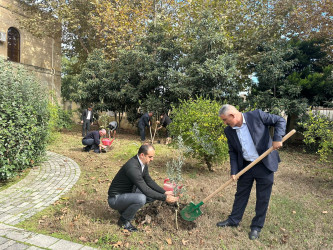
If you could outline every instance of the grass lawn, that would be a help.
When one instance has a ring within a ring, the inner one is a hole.
[[[249,226],[254,215],[255,199],[255,188],[254,188],[242,221],[238,228],[217,228],[216,223],[227,218],[231,210],[234,198],[235,185],[230,186],[201,207],[203,215],[196,219],[192,230],[180,228],[177,230],[174,222],[173,207],[163,207],[172,210],[170,216],[163,217],[159,224],[152,222],[138,225],[140,232],[130,233],[120,230],[116,224],[119,214],[108,207],[107,200],[107,191],[114,176],[122,165],[131,157],[136,154],[137,150],[140,145],[139,136],[119,133],[112,145],[112,149],[105,154],[96,154],[92,152],[82,152],[80,126],[70,131],[63,132],[58,140],[48,147],[48,150],[70,157],[79,164],[81,171],[80,179],[71,191],[59,201],[35,216],[18,225],[26,229],[105,249],[115,247],[137,249],[145,248],[200,249],[204,248],[219,249],[333,249],[333,218],[332,214],[333,202],[333,169],[331,165],[320,163],[317,156],[302,153],[301,149],[286,146],[280,153],[282,161],[276,174],[271,200],[265,224],[261,234],[260,240],[252,241],[248,239]],[[183,174],[187,197],[182,199],[182,203],[186,204],[191,201],[198,203],[225,182],[229,179],[229,162],[214,166],[216,171],[210,172],[202,163],[190,158],[183,169]],[[163,144],[155,144],[156,154],[155,159],[150,166],[150,174],[161,186],[166,176],[166,163],[173,158],[173,149]]]

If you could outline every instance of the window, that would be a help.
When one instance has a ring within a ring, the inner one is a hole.
[[[17,29],[12,27],[8,29],[7,42],[7,50],[8,50],[7,54],[8,60],[16,62],[20,62],[20,35]]]

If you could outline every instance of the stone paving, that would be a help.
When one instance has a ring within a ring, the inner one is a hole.
[[[84,250],[93,248],[76,243],[44,235],[30,232],[13,226],[39,212],[52,204],[72,188],[79,178],[80,174],[80,167],[71,159],[55,153],[47,152],[47,160],[39,166],[32,169],[26,178],[4,190],[0,192],[0,249],[67,249],[80,249]]]

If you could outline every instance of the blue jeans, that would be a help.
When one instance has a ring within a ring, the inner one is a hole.
[[[97,150],[99,153],[99,145],[96,144],[94,139],[90,138],[86,139],[82,139],[82,144],[87,146],[86,149],[86,151],[93,150],[96,152]]]
[[[138,188],[135,193],[127,193],[121,194],[114,196],[108,198],[108,203],[111,208],[118,211],[123,218],[129,221],[133,220],[135,215],[137,211],[147,203],[153,202],[155,200],[141,193],[141,192]]]

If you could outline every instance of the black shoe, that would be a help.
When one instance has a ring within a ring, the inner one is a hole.
[[[231,223],[227,218],[227,220],[219,222],[216,224],[218,227],[237,227],[238,225],[239,224],[235,224]]]
[[[260,231],[259,231],[255,229],[251,229],[251,232],[249,234],[249,238],[252,240],[258,239],[260,235]]]
[[[138,231],[136,227],[135,227],[130,223],[131,222],[122,218],[119,218],[118,223],[117,223],[120,227],[129,231],[129,232],[133,232]]]
[[[90,146],[87,146],[83,148],[84,153],[85,152],[89,152],[90,150]]]

